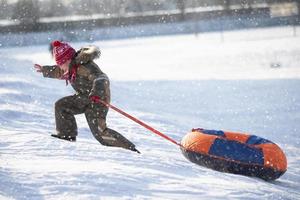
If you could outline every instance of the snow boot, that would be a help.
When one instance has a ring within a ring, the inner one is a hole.
[[[136,149],[135,146],[130,146],[129,149],[130,150],[138,153],[141,154],[141,152]]]
[[[61,135],[51,134],[51,136],[57,138],[65,140],[72,142],[75,142],[76,140],[76,136],[67,136]]]

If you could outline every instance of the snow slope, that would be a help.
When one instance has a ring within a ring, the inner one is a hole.
[[[48,64],[53,63],[47,51],[47,46],[34,46],[18,48],[0,48],[0,199],[184,199],[300,199],[300,138],[299,134],[300,122],[300,37],[285,36],[290,29],[282,27],[278,28],[243,31],[225,32],[222,39],[218,33],[203,34],[196,37],[192,35],[185,35],[96,42],[102,49],[102,58],[96,61],[110,77],[112,84],[112,103],[139,118],[178,141],[192,128],[198,127],[246,132],[267,138],[280,145],[286,154],[288,161],[288,171],[280,178],[273,182],[266,182],[259,179],[217,172],[194,164],[185,159],[175,145],[157,136],[111,110],[108,116],[108,125],[121,132],[138,146],[141,155],[120,149],[101,146],[92,136],[83,115],[77,115],[79,131],[77,143],[63,142],[48,136],[55,131],[53,105],[56,100],[73,92],[70,87],[66,87],[64,81],[45,79],[32,68],[33,63]],[[77,43],[74,45],[77,49],[85,43]]]

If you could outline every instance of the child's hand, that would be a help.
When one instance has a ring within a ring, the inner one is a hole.
[[[37,70],[35,71],[41,73],[42,71],[42,66],[38,64],[34,64],[34,68]]]
[[[100,103],[99,99],[100,101],[100,97],[98,96],[92,95],[94,96],[90,96],[89,99],[94,103]]]

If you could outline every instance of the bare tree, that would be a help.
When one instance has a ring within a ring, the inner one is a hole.
[[[62,4],[61,0],[51,0],[50,3],[50,10],[49,15],[53,17],[57,16],[61,16],[65,14],[65,8],[64,4]]]
[[[7,0],[1,0],[0,3],[0,18],[6,18],[6,19],[10,16],[8,16],[9,14],[7,10],[8,6]]]
[[[134,12],[141,12],[143,11],[143,7],[142,2],[141,0],[124,0],[123,3],[123,13]]]
[[[177,7],[180,11],[181,13],[182,21],[185,17],[185,0],[177,0]]]
[[[231,4],[230,0],[225,0],[223,1],[224,5],[223,5],[225,10],[228,11],[230,10],[230,4]]]
[[[298,15],[300,18],[300,0],[296,0],[297,4],[298,11]],[[298,18],[298,23],[299,25],[300,21]]]
[[[39,17],[39,13],[38,2],[35,0],[19,0],[16,4],[13,11],[13,15],[12,17],[13,19],[17,19],[23,24],[34,24],[38,21]]]

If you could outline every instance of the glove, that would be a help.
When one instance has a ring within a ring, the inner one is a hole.
[[[42,66],[38,64],[34,64],[34,68],[36,69],[36,72],[41,73],[42,71]]]
[[[93,95],[94,96],[90,96],[89,99],[94,103],[100,103],[100,97],[99,96]]]

